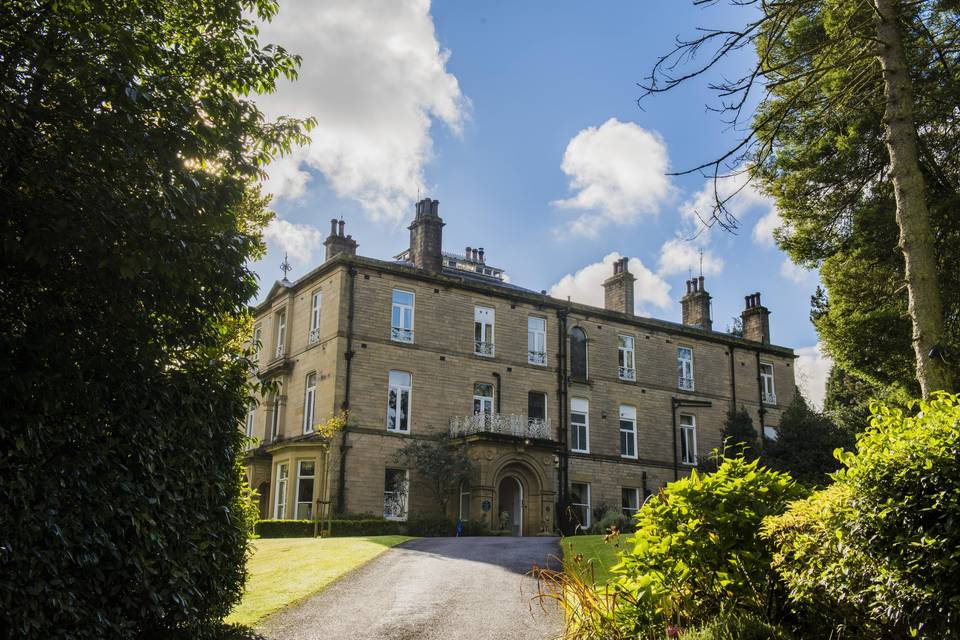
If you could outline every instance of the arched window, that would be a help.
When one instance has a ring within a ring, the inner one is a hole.
[[[579,327],[573,327],[570,332],[570,369],[571,375],[574,379],[583,380],[587,380],[587,338],[585,332]]]

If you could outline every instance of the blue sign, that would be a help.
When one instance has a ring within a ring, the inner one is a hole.
[[[490,512],[492,507],[490,500],[483,500],[481,506],[483,512]]]

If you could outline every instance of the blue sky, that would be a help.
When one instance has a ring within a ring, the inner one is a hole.
[[[744,294],[759,291],[770,310],[773,341],[799,350],[798,371],[807,394],[818,401],[829,362],[819,354],[816,335],[808,319],[809,299],[817,284],[816,274],[793,268],[769,237],[778,220],[773,202],[748,187],[733,204],[743,223],[736,236],[716,229],[687,241],[697,228],[695,212],[709,212],[708,181],[699,175],[669,177],[665,173],[693,167],[725,150],[738,135],[704,107],[717,101],[702,80],[635,104],[655,57],[668,51],[676,34],[690,34],[696,26],[737,23],[745,10],[722,6],[700,10],[687,0],[640,0],[617,2],[441,0],[432,4],[422,0],[282,0],[279,17],[263,28],[263,41],[277,42],[304,57],[299,81],[260,101],[267,114],[311,115],[319,119],[311,145],[274,164],[266,186],[278,216],[267,231],[268,255],[255,266],[264,292],[281,274],[278,266],[288,251],[296,278],[321,262],[330,218],[343,216],[363,255],[387,259],[407,247],[409,222],[417,195],[439,199],[447,250],[462,251],[464,246],[485,247],[488,261],[504,268],[514,284],[601,305],[600,282],[609,275],[614,257],[629,256],[631,271],[638,275],[638,313],[678,321],[684,282],[703,250],[707,288],[713,296],[715,327],[722,329],[742,310]],[[732,75],[749,63],[749,51],[718,70]]]

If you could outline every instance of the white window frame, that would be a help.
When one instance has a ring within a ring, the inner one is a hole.
[[[474,386],[473,404],[474,414],[477,415],[483,414],[488,415],[493,415],[495,406],[495,399],[496,389],[494,385],[489,383],[475,383]],[[490,387],[490,395],[482,395],[477,393],[477,386],[486,386]],[[480,406],[481,411],[477,411],[478,403]]]
[[[294,519],[298,520],[305,519],[309,520],[313,518],[313,494],[316,490],[317,467],[315,461],[311,459],[297,459],[296,464],[297,475],[296,478],[296,485],[294,509]],[[300,490],[300,484],[303,479],[308,479],[312,481],[311,488],[311,494],[308,501],[301,501]],[[305,476],[302,474],[301,465],[306,462],[314,464],[313,475]],[[300,518],[300,508],[301,504],[305,504],[309,506],[309,517],[305,518]]]
[[[691,391],[695,391],[694,372],[694,357],[692,347],[682,345],[677,347],[678,379],[677,384],[679,390]],[[684,357],[684,350],[688,353],[690,357]]]
[[[581,493],[581,499],[585,492],[586,498],[586,502],[575,503],[571,501],[571,505],[575,507],[584,507],[584,522],[581,523],[581,527],[586,530],[588,530],[592,523],[591,487],[590,483],[573,482],[571,485],[571,495],[573,492],[573,486],[577,485],[585,487],[586,491]]]
[[[412,410],[412,373],[400,370],[391,370],[388,374],[388,399],[386,419],[387,432],[410,434]],[[401,401],[404,392],[407,396],[406,428],[401,428],[399,422],[399,410],[402,404]],[[395,425],[391,428],[390,421],[390,399],[392,393],[396,393],[397,419]],[[390,381],[390,373],[400,373],[409,376],[409,384],[394,383]]]
[[[540,366],[547,366],[546,340],[546,318],[532,315],[528,317],[528,363]],[[542,324],[542,329],[530,326],[532,321],[536,321]]]
[[[252,363],[259,364],[260,353],[262,350],[262,324],[259,323],[254,326],[252,337],[252,346],[254,353],[252,359]]]
[[[392,341],[410,344],[414,343],[415,307],[415,303],[416,297],[415,292],[403,289],[395,288],[391,292],[391,325],[390,338]],[[411,297],[411,304],[395,301],[395,295],[396,293],[407,294]],[[409,326],[405,326],[405,312],[409,312]],[[398,319],[396,323],[394,321],[395,314]]]
[[[469,483],[465,481],[461,481],[459,489],[459,512],[458,510],[459,520],[462,522],[469,520],[469,508],[470,496],[471,496]],[[466,515],[464,512],[464,499],[466,496],[467,504]]]
[[[621,512],[629,517],[633,517],[639,509],[641,505],[640,496],[640,489],[635,487],[621,487]],[[634,497],[634,504],[637,506],[632,508],[630,507],[624,506],[623,502],[624,492],[631,492]]]
[[[573,397],[570,401],[570,433],[571,437],[570,448],[571,452],[580,453],[589,453],[589,401],[586,399]],[[579,427],[583,427],[584,441],[584,448],[574,448],[574,426]],[[575,413],[583,416],[583,423],[578,422],[576,424],[573,417]]]
[[[620,405],[619,410],[620,456],[621,458],[638,459],[637,426],[637,412],[636,407],[629,405]],[[631,454],[624,453],[624,434],[629,434],[627,442],[632,445],[633,453]],[[628,422],[632,425],[630,430],[624,429],[623,422]]]
[[[308,346],[319,342],[320,319],[322,304],[322,292],[318,290],[311,295],[311,305],[310,328],[308,336]]]
[[[286,310],[282,308],[276,315],[277,328],[276,333],[275,355],[278,359],[283,357],[285,350],[286,328]]]
[[[303,428],[303,434],[311,434],[314,430],[314,420],[316,401],[316,390],[317,376],[316,372],[311,372],[306,376],[305,381],[304,411]]]
[[[280,421],[281,403],[279,395],[275,397],[272,408],[270,427],[270,441],[273,442],[279,439],[280,431]]]
[[[276,465],[276,487],[274,505],[274,519],[279,520],[284,520],[286,513],[286,498],[287,486],[289,479],[289,461],[281,462]]]
[[[478,305],[475,306],[474,331],[474,354],[486,357],[495,357],[495,309]],[[485,329],[489,326],[489,334]]]
[[[388,520],[403,521],[407,520],[409,508],[409,470],[386,467],[384,478],[385,482],[384,491],[384,518]],[[387,475],[387,471],[399,471],[404,473],[402,495],[400,499],[400,505],[403,511],[399,514],[395,514],[387,511],[387,506],[388,494],[396,494],[396,491],[388,491],[386,483]]]
[[[774,364],[767,362],[760,362],[760,371],[762,395],[763,404],[776,405],[777,401],[775,389],[774,374]]]
[[[695,467],[698,463],[696,421],[696,417],[691,414],[680,414],[680,430],[681,464]],[[684,419],[689,419],[689,424],[684,424]],[[686,456],[684,456],[684,449],[686,449]],[[692,460],[689,454],[692,452]]]
[[[255,424],[256,410],[256,403],[252,400],[248,406],[248,410],[246,418],[245,429],[246,438],[252,438]]]
[[[623,334],[618,334],[618,375],[619,379],[629,381],[636,381],[635,343],[635,337]]]

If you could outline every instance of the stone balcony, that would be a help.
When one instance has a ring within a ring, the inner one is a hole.
[[[553,436],[549,419],[528,418],[524,415],[482,414],[455,416],[450,419],[449,429],[451,437],[462,437],[472,435],[494,434],[527,439],[552,440]]]

